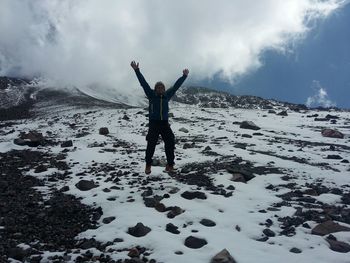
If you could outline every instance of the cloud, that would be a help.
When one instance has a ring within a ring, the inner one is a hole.
[[[43,0],[39,1],[25,0],[1,0],[0,5],[0,75],[41,76],[55,81],[57,85],[73,85],[95,93],[117,96],[127,99],[139,96],[142,92],[129,65],[131,60],[140,61],[141,70],[151,85],[161,79],[168,85],[172,85],[185,66],[189,68],[192,81],[208,78],[218,75],[225,80],[233,82],[237,77],[261,66],[260,56],[266,49],[287,50],[289,44],[303,37],[308,31],[308,26],[313,22],[327,17],[344,4],[346,0],[219,0],[181,0],[177,1],[151,0],[103,0]]]
[[[309,107],[317,107],[315,106],[329,107],[336,106],[336,103],[330,100],[327,93],[326,89],[322,87],[320,83],[319,82],[314,80],[312,86],[313,89],[316,90],[316,94],[307,98],[306,105]]]

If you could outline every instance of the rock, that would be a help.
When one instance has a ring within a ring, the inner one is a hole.
[[[255,177],[252,172],[249,171],[244,169],[239,168],[239,167],[234,166],[232,167],[227,167],[226,170],[233,175],[231,179],[232,181],[241,182],[245,182],[249,181]]]
[[[339,119],[339,117],[334,115],[327,114],[325,118],[330,119]]]
[[[252,138],[254,136],[247,134],[243,134],[242,137],[245,138]]]
[[[128,256],[132,258],[136,258],[140,256],[140,251],[135,247],[136,248],[131,248],[128,253]]]
[[[189,130],[183,127],[178,130],[185,133],[189,133]]]
[[[183,209],[177,206],[172,206],[174,207],[170,207],[165,210],[170,210],[170,211],[167,215],[168,218],[173,218],[183,213],[184,211]]]
[[[267,111],[269,112],[267,113],[272,114],[276,114],[276,111],[271,109]]]
[[[202,219],[200,222],[201,224],[205,226],[210,227],[216,226],[216,223],[213,221],[209,219]]]
[[[326,118],[315,118],[314,121],[321,121],[319,122],[325,121],[323,122],[328,121],[330,120]]]
[[[145,226],[141,223],[137,223],[136,226],[132,227],[129,228],[127,233],[133,236],[138,237],[142,237],[148,234],[151,230],[149,227]]]
[[[99,134],[102,135],[108,135],[109,133],[109,129],[106,127],[101,127],[99,130]]]
[[[186,143],[183,145],[183,149],[188,149],[196,147],[195,146],[195,144],[193,143]]]
[[[282,111],[278,113],[277,114],[277,115],[282,116],[288,116],[288,115],[287,111],[283,110],[285,111]]]
[[[299,249],[294,247],[288,251],[291,251],[289,252],[296,253],[301,253],[303,252]]]
[[[21,139],[25,140],[27,145],[31,147],[36,147],[40,145],[44,145],[45,144],[45,140],[42,134],[36,131],[31,131],[27,133],[23,132],[20,133],[20,139]]]
[[[204,239],[199,238],[191,236],[190,236],[185,239],[185,246],[193,249],[197,249],[202,247],[206,245],[207,243],[208,242]]]
[[[61,146],[62,148],[71,147],[73,146],[73,144],[72,140],[67,140],[69,141],[66,141],[62,143],[61,142]]]
[[[245,129],[258,130],[261,128],[256,125],[256,124],[251,121],[243,121],[240,126],[240,128]]]
[[[159,202],[159,203],[156,204],[154,208],[159,212],[165,212],[166,210],[166,208],[164,204]]]
[[[207,199],[206,195],[205,194],[205,193],[198,191],[189,192],[191,191],[186,191],[180,195],[182,196],[182,197],[189,200],[196,199],[196,198],[199,199]]]
[[[87,181],[89,180],[81,180],[75,185],[79,190],[84,191],[88,191],[94,188],[98,187],[98,186],[93,180]]]
[[[104,224],[108,224],[115,220],[116,217],[112,216],[111,217],[107,217],[102,220],[102,221]]]
[[[179,228],[171,223],[168,223],[166,226],[166,231],[167,231],[174,234],[178,234],[181,232],[177,229]]]
[[[28,251],[18,247],[14,247],[16,248],[10,248],[9,251],[9,258],[12,258],[16,260],[23,261],[25,257],[29,255]]]
[[[334,251],[342,253],[346,253],[350,252],[350,245],[347,243],[330,239],[327,238],[326,240],[330,245],[330,249]]]
[[[47,167],[44,165],[41,164],[39,165],[35,168],[34,173],[41,173],[47,171]]]
[[[335,138],[339,138],[343,139],[344,138],[344,134],[338,131],[333,129],[330,129],[326,128],[328,129],[323,129],[321,132],[322,136],[327,137]]]
[[[341,156],[337,155],[327,155],[326,159],[330,159],[339,160],[343,159]]]
[[[217,254],[211,259],[210,263],[236,263],[235,259],[234,259],[226,249],[224,249]]]
[[[121,118],[124,120],[125,120],[129,121],[130,119],[126,114]]]
[[[14,144],[21,146],[26,146],[27,144],[28,143],[24,140],[19,138],[15,138],[17,139],[14,139]]]
[[[239,182],[246,183],[246,181],[243,175],[239,173],[236,173],[232,174],[232,176],[230,180],[235,182]]]
[[[263,233],[268,237],[274,237],[275,235],[275,233],[271,230],[267,228],[263,230]]]
[[[313,228],[311,233],[315,235],[322,235],[320,236],[326,235],[332,233],[343,231],[350,231],[350,228],[339,224],[329,220],[325,222],[320,224]]]
[[[66,192],[70,190],[69,186],[64,186],[58,191],[62,192]]]
[[[203,151],[203,152],[212,151],[212,148],[210,146],[206,146],[204,150]]]

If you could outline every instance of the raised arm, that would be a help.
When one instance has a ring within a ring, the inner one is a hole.
[[[183,75],[176,81],[172,88],[168,89],[166,92],[166,94],[169,98],[170,99],[176,92],[181,86],[187,77],[189,73],[189,71],[188,69],[184,69],[183,71]]]
[[[142,74],[141,73],[139,67],[139,63],[137,63],[134,61],[132,61],[131,64],[131,66],[134,70],[138,79],[140,84],[142,87],[147,97],[149,97],[151,96],[153,91],[152,90]]]

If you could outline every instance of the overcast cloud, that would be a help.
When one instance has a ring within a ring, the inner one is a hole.
[[[320,106],[325,107],[331,107],[336,106],[336,103],[330,100],[329,96],[325,88],[321,86],[320,82],[315,80],[314,80],[312,85],[312,89],[316,92],[315,93],[314,95],[307,98],[306,105],[309,107],[316,107]]]
[[[169,87],[182,73],[182,69],[186,67],[190,69],[190,75],[194,83],[197,79],[210,78],[216,74],[228,81],[234,81],[235,77],[261,66],[259,58],[264,50],[273,49],[284,51],[295,41],[300,41],[307,32],[310,22],[326,18],[343,5],[344,0],[233,0],[180,0],[176,1],[164,0],[103,0],[0,0],[0,75],[30,76],[40,76],[54,80],[58,86],[72,85],[101,94],[114,94],[128,98],[139,97],[142,92],[130,66],[130,60],[139,61],[141,69],[151,86],[158,80],[163,80]]]

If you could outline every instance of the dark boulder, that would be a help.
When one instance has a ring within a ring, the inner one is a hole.
[[[186,191],[182,193],[181,196],[186,199],[190,200],[195,199],[207,199],[206,195],[205,194],[205,193],[198,191],[192,191],[194,192],[188,191]]]
[[[185,246],[193,249],[197,249],[202,247],[206,245],[207,243],[208,242],[204,239],[199,238],[191,236],[190,236],[186,238],[185,242]]]
[[[343,231],[350,231],[350,228],[339,224],[332,221],[327,221],[320,224],[313,228],[311,233],[315,235],[322,235],[320,236],[326,235],[332,233]]]
[[[108,135],[109,133],[109,131],[107,127],[101,127],[99,130],[99,134],[102,135]]]
[[[211,259],[210,263],[236,263],[235,259],[233,258],[229,252],[225,249],[224,249],[217,254]]]
[[[250,121],[243,121],[240,126],[240,128],[245,129],[258,130],[261,128],[257,126],[254,122]]]
[[[335,138],[339,138],[343,139],[344,138],[344,134],[338,131],[333,129],[330,129],[326,128],[328,129],[323,129],[321,132],[322,136],[326,137]]]
[[[98,186],[93,180],[87,181],[89,180],[81,180],[75,185],[79,190],[84,191],[88,191],[94,188],[98,187]]]
[[[148,234],[151,230],[152,229],[146,226],[141,223],[137,223],[136,226],[132,227],[129,228],[127,233],[133,236],[138,237],[142,237]]]

